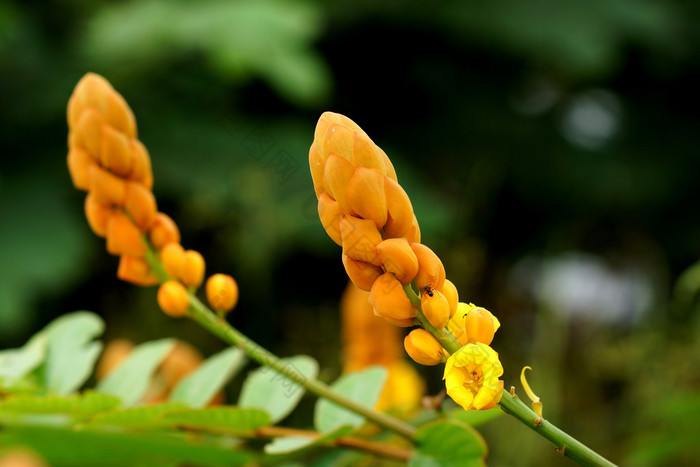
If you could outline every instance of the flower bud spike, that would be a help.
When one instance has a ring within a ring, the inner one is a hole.
[[[532,370],[531,366],[524,366],[521,372],[520,380],[523,387],[527,395],[532,402],[532,410],[540,417],[542,417],[542,413],[543,405],[541,402],[539,397],[534,394],[529,385],[526,379],[525,374],[526,370]]]

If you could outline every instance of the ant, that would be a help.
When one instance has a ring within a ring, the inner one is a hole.
[[[427,296],[433,297],[434,293],[433,294],[433,290],[430,286],[426,286],[425,288],[425,292],[429,295]]]

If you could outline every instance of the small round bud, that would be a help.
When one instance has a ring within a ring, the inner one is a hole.
[[[448,323],[450,316],[450,306],[446,298],[439,290],[426,287],[421,299],[421,309],[427,320],[434,326],[439,329],[443,328]]]
[[[190,306],[188,293],[184,286],[179,281],[170,280],[162,284],[158,290],[157,299],[159,305],[166,314],[173,317],[181,317],[185,316]]]
[[[239,295],[239,291],[237,283],[230,275],[222,274],[214,274],[206,281],[206,290],[207,300],[214,310],[218,311],[227,312],[233,309],[237,303]]]
[[[181,279],[185,261],[185,251],[179,243],[167,243],[162,249],[160,253],[161,260],[168,275],[174,279]]]
[[[205,271],[205,260],[199,252],[192,250],[186,250],[184,256],[184,260],[181,277],[182,282],[189,287],[199,287],[203,282]]]
[[[434,336],[424,329],[414,329],[404,338],[404,346],[406,351],[413,360],[420,364],[429,366],[436,365],[442,361],[444,351],[441,345]]]

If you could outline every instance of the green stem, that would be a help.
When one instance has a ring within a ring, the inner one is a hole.
[[[351,399],[335,391],[324,383],[316,379],[307,377],[273,354],[248,338],[239,331],[217,316],[194,295],[190,295],[190,317],[226,342],[242,349],[249,356],[260,364],[270,368],[289,379],[297,383],[318,396],[329,400],[407,438],[411,440],[417,431],[414,427],[400,420],[362,405]]]
[[[283,376],[297,383],[310,392],[329,400],[370,420],[404,437],[412,440],[416,432],[416,428],[402,421],[387,414],[373,410],[337,392],[323,382],[314,378],[309,378],[297,371],[287,363],[250,339],[233,327],[220,316],[218,316],[196,297],[193,293],[189,293],[190,307],[188,311],[188,316],[224,341],[240,348],[251,358],[262,365],[269,367]],[[148,248],[145,258],[152,271],[162,282],[170,279],[152,246],[146,241]]]
[[[558,452],[583,466],[616,466],[614,464],[579,441],[557,427],[548,421],[539,416],[533,411],[521,400],[516,396],[504,391],[501,400],[499,404],[504,411],[515,418],[546,439],[556,446]]]

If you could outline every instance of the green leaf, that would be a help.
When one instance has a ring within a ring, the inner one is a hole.
[[[11,387],[18,381],[28,374],[42,363],[46,354],[47,340],[45,333],[38,333],[31,338],[24,346],[18,349],[12,349],[0,351],[0,386],[7,388]]]
[[[120,400],[114,396],[89,391],[82,394],[74,394],[69,396],[51,395],[44,396],[26,395],[14,395],[6,398],[0,402],[0,420],[10,424],[14,421],[20,420],[27,415],[65,415],[73,419],[83,419],[95,414],[112,409],[120,404]]]
[[[270,455],[295,453],[325,444],[348,434],[353,431],[353,427],[347,426],[342,426],[337,429],[322,435],[315,438],[298,436],[289,436],[276,438],[270,443],[264,446],[265,453]]]
[[[409,467],[467,467],[484,465],[483,460],[486,454],[486,445],[480,435],[471,427],[457,420],[440,420],[423,425],[418,430],[414,438],[416,445],[415,453],[409,462]]]
[[[270,424],[270,416],[263,410],[251,408],[244,408],[228,406],[191,410],[183,410],[165,414],[162,418],[165,422],[172,425],[183,426],[192,429],[213,430],[220,431],[224,430],[231,433],[248,433],[253,430]]]
[[[90,420],[89,425],[93,425],[129,427],[138,427],[161,426],[165,423],[160,419],[165,413],[187,409],[185,404],[178,402],[167,402],[159,404],[119,409],[97,415]]]
[[[332,386],[334,390],[367,407],[373,408],[376,404],[387,377],[387,369],[380,366],[373,366],[361,371],[346,374],[337,380]],[[319,399],[316,405],[314,420],[314,425],[319,432],[328,432],[336,429],[344,425],[349,425],[355,427],[361,426],[365,421],[364,417],[341,407],[325,399]]]
[[[490,421],[498,418],[504,415],[506,413],[499,408],[494,408],[486,410],[470,410],[468,411],[460,408],[449,412],[449,417],[460,421],[470,426],[475,427],[482,425]]]
[[[172,401],[179,401],[193,407],[204,407],[214,396],[243,366],[245,362],[245,355],[243,351],[237,348],[229,348],[209,358],[195,371],[179,382],[172,392],[169,398]]]
[[[82,385],[91,373],[95,362],[102,348],[102,344],[92,340],[104,331],[104,323],[100,317],[93,313],[85,311],[80,311],[61,316],[48,325],[45,330],[48,337],[47,354],[44,370],[45,381],[48,390],[58,394],[68,394],[74,391]]]
[[[298,384],[266,367],[262,367],[250,373],[243,385],[238,404],[242,407],[256,407],[266,410],[269,414],[273,424],[285,418],[297,405],[304,393],[304,389]],[[309,356],[301,355],[283,359],[286,363],[286,372],[290,374],[302,375],[308,378],[315,378],[318,372],[318,363]]]
[[[140,400],[146,391],[152,376],[159,365],[173,348],[174,343],[173,339],[163,339],[144,343],[136,347],[129,355],[125,361],[96,386],[96,390],[120,397],[124,406],[132,406]]]
[[[27,446],[39,452],[52,465],[88,466],[165,465],[193,465],[234,466],[243,465],[251,461],[251,455],[233,448],[229,437],[192,437],[187,434],[173,433],[135,433],[101,432],[86,429],[82,430],[70,430],[45,427],[9,427],[0,432],[0,445],[10,445],[19,444]]]

